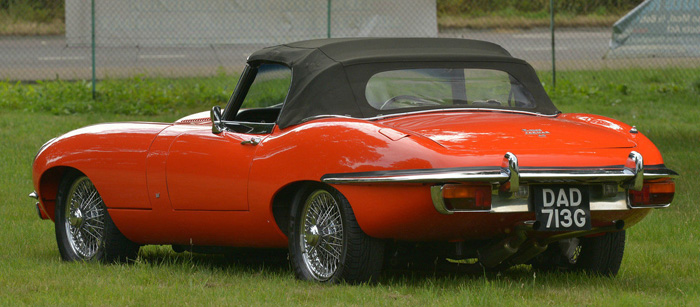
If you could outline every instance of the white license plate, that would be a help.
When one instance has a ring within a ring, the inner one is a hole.
[[[560,185],[548,185],[546,186],[533,186],[533,203],[536,214],[536,219],[539,224],[538,230],[553,231],[591,230],[591,224],[589,191],[587,186]]]

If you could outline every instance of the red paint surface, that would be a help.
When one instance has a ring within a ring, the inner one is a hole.
[[[276,128],[270,135],[259,135],[263,141],[256,146],[242,145],[241,141],[250,139],[251,135],[228,132],[212,135],[210,123],[202,112],[181,120],[174,125],[138,123],[104,124],[78,129],[59,138],[41,152],[34,163],[34,184],[47,211],[52,211],[61,168],[75,168],[91,178],[104,200],[116,225],[130,240],[146,244],[180,244],[283,247],[288,241],[276,223],[272,213],[273,198],[284,187],[295,182],[308,181],[319,182],[324,174],[372,171],[481,166],[500,166],[506,150],[518,156],[520,166],[545,166],[566,167],[624,165],[631,150],[642,153],[646,165],[663,164],[661,154],[642,133],[629,134],[630,126],[599,116],[580,114],[562,114],[554,118],[501,112],[435,112],[373,121],[333,118],[315,120],[282,130]],[[348,199],[363,230],[371,236],[407,240],[456,240],[492,237],[505,232],[521,221],[534,219],[534,213],[500,214],[479,213],[440,215],[433,206],[427,184],[333,185]],[[608,225],[612,220],[625,219],[629,227],[648,214],[648,210],[592,212],[594,225]]]

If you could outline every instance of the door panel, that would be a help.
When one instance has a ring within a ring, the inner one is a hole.
[[[166,177],[169,196],[173,210],[243,211],[248,210],[247,192],[249,170],[256,146],[242,145],[242,141],[251,139],[251,135],[228,132],[213,134],[209,126],[196,126],[176,137],[170,147],[166,164]]]

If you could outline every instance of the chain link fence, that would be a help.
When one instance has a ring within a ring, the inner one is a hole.
[[[607,26],[589,27],[559,27],[555,24],[553,32],[548,25],[522,26],[510,23],[508,18],[503,18],[500,23],[481,29],[439,26],[436,10],[436,0],[371,1],[351,0],[207,0],[197,1],[175,0],[65,0],[65,34],[40,36],[0,36],[0,80],[92,79],[93,71],[97,79],[130,77],[135,75],[168,77],[209,76],[223,73],[232,74],[239,72],[249,54],[262,47],[300,40],[333,37],[397,36],[450,37],[486,40],[502,45],[515,56],[526,60],[539,70],[551,70],[555,55],[557,70],[576,70],[617,69],[634,67],[653,68],[700,67],[700,3],[696,0],[644,0],[648,11],[633,16],[616,28]],[[634,38],[653,30],[661,31],[657,38],[639,42]],[[676,45],[667,37],[682,36],[682,45]],[[671,49],[691,52],[664,52]],[[556,49],[552,53],[552,37]]]

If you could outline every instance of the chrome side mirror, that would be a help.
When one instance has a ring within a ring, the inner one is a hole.
[[[224,123],[223,125],[221,109],[219,106],[214,106],[211,110],[210,114],[212,123],[212,133],[217,134],[218,134],[226,130]]]

